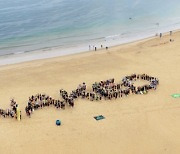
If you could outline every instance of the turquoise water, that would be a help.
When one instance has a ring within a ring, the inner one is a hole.
[[[0,55],[5,55],[9,54],[36,50],[57,47],[63,48],[70,47],[75,47],[81,45],[95,44],[96,42],[107,41],[109,37],[107,36],[118,36],[119,42],[127,42],[133,38],[143,37],[163,31],[166,31],[180,28],[180,0],[174,0],[173,1],[167,0],[103,0],[50,0],[20,0],[16,1],[8,0],[0,0]]]

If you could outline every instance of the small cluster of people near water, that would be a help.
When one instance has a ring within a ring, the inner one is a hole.
[[[89,52],[90,50],[97,51],[98,49],[98,47],[94,45],[89,45]],[[107,50],[108,50],[108,46],[107,46],[104,48],[102,44],[101,44],[99,48],[99,49],[103,49],[103,48]]]
[[[44,94],[38,94],[30,96],[28,100],[27,105],[25,108],[26,115],[30,117],[33,112],[33,111],[47,107],[53,106],[58,109],[65,109],[66,106],[74,107],[74,101],[78,98],[87,99],[92,101],[96,101],[104,99],[104,100],[108,100],[120,98],[127,96],[131,94],[147,94],[149,90],[154,89],[155,91],[157,87],[159,83],[159,82],[158,78],[150,76],[146,74],[131,74],[133,75],[125,76],[119,83],[115,83],[115,82],[114,78],[94,83],[91,90],[87,90],[87,87],[85,83],[79,84],[77,88],[70,93],[68,95],[68,92],[62,89],[59,91],[61,99],[55,99],[48,95]],[[7,109],[7,110],[0,109],[0,115],[4,117],[8,117],[17,118],[17,111],[18,105],[14,99],[12,99],[10,103],[11,107],[11,109]],[[138,86],[136,87],[134,83],[138,80],[145,80],[149,82],[149,84],[141,85],[143,86]]]
[[[158,34],[161,39],[163,37],[163,33],[156,34],[158,37]],[[169,31],[170,38],[172,35],[173,33],[173,31]],[[174,39],[171,38],[169,40],[170,42],[174,42]]]
[[[10,107],[12,108],[8,109],[4,110],[5,109],[0,109],[0,116],[5,117],[3,118],[9,117],[13,118],[17,118],[17,111],[18,105],[14,99],[11,99],[10,102]]]

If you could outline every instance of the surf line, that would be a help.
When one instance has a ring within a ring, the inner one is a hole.
[[[98,82],[93,83],[91,88],[89,91],[84,81],[83,83],[78,85],[76,89],[69,93],[65,90],[61,88],[59,92],[61,99],[55,99],[48,95],[44,94],[38,94],[30,96],[26,106],[25,109],[26,115],[31,118],[32,113],[37,110],[42,108],[47,107],[53,106],[58,109],[65,109],[66,107],[67,106],[74,107],[74,101],[79,98],[86,99],[92,101],[99,101],[103,99],[106,100],[113,100],[129,96],[131,94],[146,94],[151,90],[156,90],[156,89],[159,84],[159,79],[155,77],[147,75],[148,74],[131,74],[131,75],[123,77],[120,83],[115,83],[115,79],[113,78],[106,80]],[[4,118],[9,117],[17,119],[19,122],[22,118],[21,115],[21,111],[18,104],[17,103],[13,98],[10,103],[10,105],[11,109],[3,110],[5,109],[0,109],[0,116],[3,116]],[[149,82],[149,84],[147,84],[140,86],[136,87],[134,83],[140,80],[145,80]]]

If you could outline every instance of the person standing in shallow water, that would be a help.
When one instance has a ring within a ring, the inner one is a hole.
[[[92,50],[96,49],[95,48],[94,44],[92,47]]]

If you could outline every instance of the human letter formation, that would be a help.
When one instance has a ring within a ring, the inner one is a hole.
[[[25,107],[25,111],[27,116],[31,117],[32,113],[37,110],[45,107],[49,107],[53,106],[58,109],[64,109],[69,106],[70,107],[74,107],[75,101],[79,98],[86,99],[91,101],[110,100],[126,97],[130,95],[131,94],[146,94],[151,90],[156,90],[157,86],[159,82],[158,78],[150,76],[146,74],[131,74],[133,75],[123,77],[123,78],[119,83],[115,83],[115,82],[114,78],[98,82],[96,82],[88,89],[84,81],[83,83],[78,85],[77,89],[73,90],[69,93],[66,90],[60,89],[59,94],[60,92],[60,97],[59,99],[55,99],[48,95],[44,94],[38,94],[30,96],[27,102],[27,106]],[[9,117],[17,119],[17,115],[18,117],[19,115],[21,120],[21,111],[18,111],[18,105],[17,103],[13,98],[10,102],[10,109],[0,109],[0,116],[5,117],[3,118]],[[140,86],[136,87],[134,83],[138,80],[145,80],[149,82],[149,84],[147,84]]]

